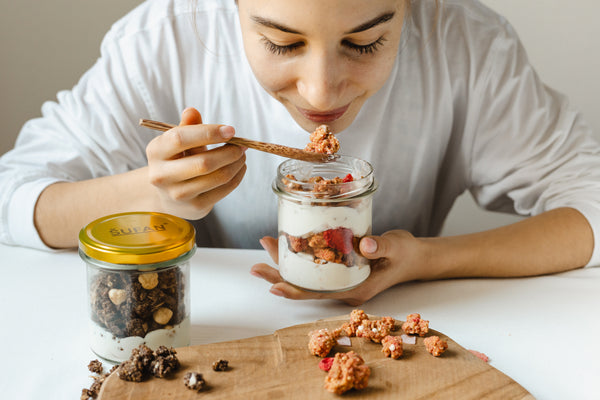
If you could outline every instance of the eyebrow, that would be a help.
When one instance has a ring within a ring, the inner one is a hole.
[[[389,21],[395,16],[395,12],[386,12],[344,33],[349,34],[362,32]],[[252,16],[251,19],[255,22],[263,26],[270,28],[279,30],[283,32],[302,35],[303,33],[287,26],[274,21],[269,19],[258,16]]]

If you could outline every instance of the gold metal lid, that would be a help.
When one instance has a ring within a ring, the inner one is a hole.
[[[90,223],[81,230],[79,236],[79,245],[80,253],[94,260],[112,264],[154,264],[174,259],[195,249],[195,231],[193,226],[186,220],[167,214],[151,212],[130,212],[110,215],[100,218]]]

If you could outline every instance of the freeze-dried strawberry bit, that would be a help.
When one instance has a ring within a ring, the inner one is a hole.
[[[324,239],[328,246],[340,251],[344,254],[350,254],[353,250],[353,233],[350,229],[341,227],[336,229],[330,229],[323,232]]]
[[[328,372],[330,370],[334,360],[334,357],[325,357],[327,358],[323,358],[319,363],[319,368],[324,371]]]
[[[429,352],[434,356],[439,356],[445,352],[448,347],[448,345],[446,341],[442,339],[437,336],[431,336],[424,339],[424,343],[427,350]]]
[[[489,363],[489,358],[486,354],[479,352],[475,350],[469,349],[468,351],[474,355],[478,358],[487,363],[488,361]]]
[[[402,328],[406,334],[416,334],[422,337],[428,332],[429,328],[429,321],[421,319],[421,314],[415,313],[407,315],[406,322],[403,323]]]
[[[350,173],[346,175],[342,180],[343,183],[352,182],[354,179],[352,175],[352,173],[351,175]]]

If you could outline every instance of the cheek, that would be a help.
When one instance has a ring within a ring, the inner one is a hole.
[[[265,51],[261,49],[256,51],[256,49],[249,53],[248,54],[248,60],[256,78],[263,88],[272,94],[288,87],[293,83],[293,74],[290,72],[292,68],[286,67],[285,63],[275,59],[269,55],[265,55]]]
[[[393,68],[395,61],[394,53],[387,57],[382,57],[374,61],[361,63],[355,67],[355,69],[351,75],[355,77],[354,80],[370,94],[372,94],[381,88],[387,80]]]

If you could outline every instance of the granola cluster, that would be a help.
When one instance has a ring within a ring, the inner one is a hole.
[[[338,336],[335,332],[331,332],[327,329],[320,329],[309,332],[309,338],[308,347],[311,353],[311,354],[322,357],[326,357],[337,343],[337,336]]]
[[[385,357],[390,357],[394,359],[397,359],[401,357],[403,353],[402,340],[400,337],[387,335],[381,340],[382,346],[382,352],[387,356]]]
[[[124,337],[135,336],[144,337],[147,333],[157,329],[167,328],[180,323],[185,318],[185,280],[180,268],[175,266],[171,268],[154,272],[130,271],[101,271],[94,277],[90,287],[91,319],[117,337]]]
[[[429,321],[421,319],[421,314],[415,313],[407,315],[406,322],[402,325],[402,329],[408,334],[414,334],[418,335],[422,337],[428,333],[429,327]]]
[[[319,363],[319,368],[329,372],[325,381],[325,388],[332,393],[341,394],[351,389],[361,389],[367,386],[370,374],[370,370],[361,357],[353,351],[345,353],[337,353],[332,357],[327,357],[338,343],[342,345],[342,333],[350,337],[361,337],[382,345],[381,352],[387,357],[398,360],[403,354],[403,337],[391,334],[399,328],[394,318],[388,316],[372,320],[363,310],[355,309],[350,314],[350,320],[332,331],[324,328],[310,332],[308,348],[312,354],[323,358]],[[402,328],[407,335],[425,336],[429,330],[429,321],[421,319],[420,315],[415,313],[407,315],[406,322],[402,323]],[[449,347],[446,341],[437,336],[431,336],[424,339],[425,349],[434,356],[440,356]],[[409,337],[405,337],[408,343],[410,343]]]
[[[165,346],[160,346],[153,352],[150,348],[145,345],[141,345],[133,350],[130,358],[119,365],[116,372],[120,379],[135,382],[140,382],[146,379],[151,375],[158,378],[163,378],[180,367],[180,363],[176,356],[176,351],[172,348],[168,348]]]
[[[168,348],[164,346],[160,346],[154,351],[144,344],[133,349],[129,359],[121,363],[116,365],[108,373],[103,373],[103,364],[98,360],[93,360],[88,364],[88,369],[97,375],[91,377],[95,380],[89,389],[83,388],[80,400],[87,400],[97,398],[103,383],[114,371],[120,379],[132,382],[141,382],[152,376],[159,378],[164,378],[180,368],[180,363],[176,356],[176,351],[172,348]]]
[[[206,382],[201,373],[195,372],[187,372],[184,377],[184,384],[188,389],[196,391],[202,391],[206,386]]]
[[[88,366],[89,371],[96,375],[91,376],[94,381],[89,388],[83,388],[81,394],[80,399],[85,400],[96,399],[104,382],[108,376],[114,372],[118,366],[116,365],[108,372],[104,373],[103,365],[100,361],[96,359],[91,361]]]
[[[428,352],[437,357],[444,353],[448,346],[447,342],[437,336],[431,336],[424,339],[424,344]]]
[[[340,147],[340,143],[330,130],[329,126],[325,125],[320,125],[310,136],[310,142],[306,146],[304,150],[323,154],[334,154],[338,152]]]
[[[361,390],[367,387],[371,371],[362,358],[352,350],[346,353],[337,353],[334,358],[332,365],[325,380],[325,388],[330,392],[337,394],[341,394],[351,389]]]

